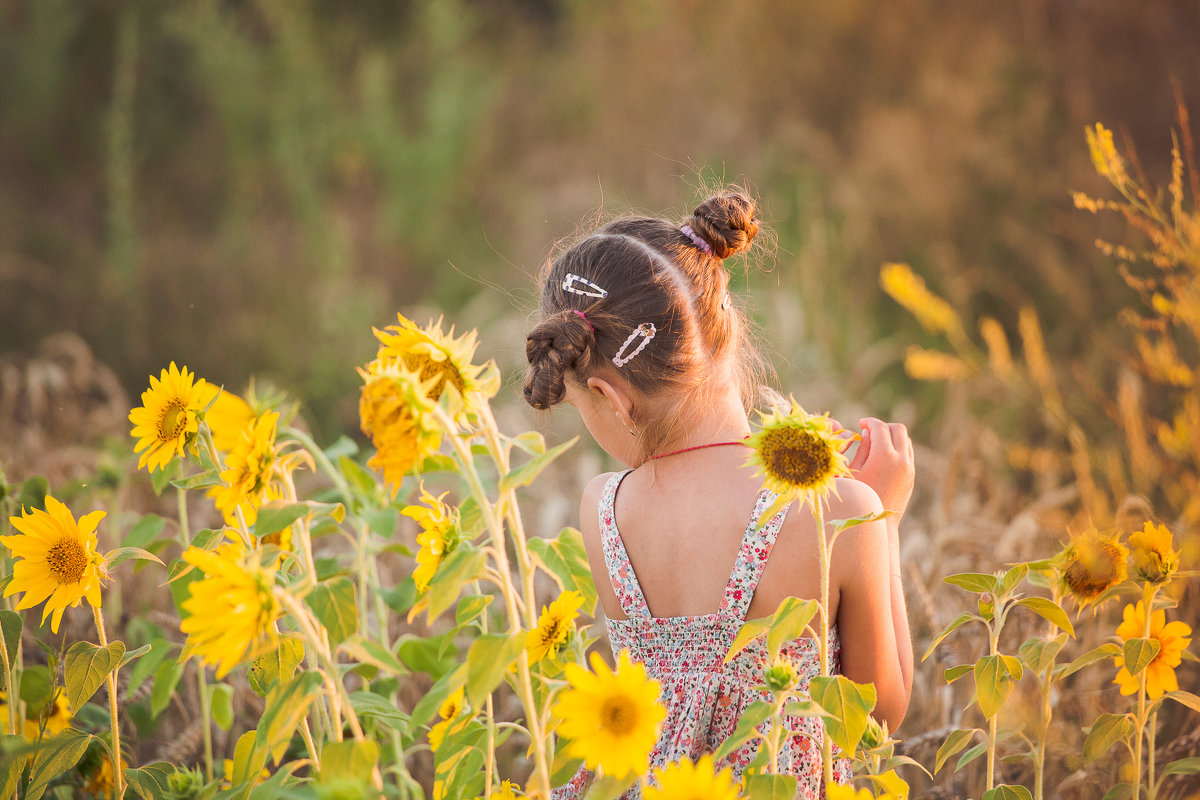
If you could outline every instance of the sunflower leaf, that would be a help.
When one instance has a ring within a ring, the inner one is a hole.
[[[1051,665],[1067,641],[1067,633],[1062,633],[1052,639],[1036,636],[1029,639],[1020,646],[1019,655],[1026,667],[1039,675]]]
[[[1113,658],[1122,654],[1122,647],[1114,643],[1110,642],[1101,645],[1075,659],[1069,664],[1061,667],[1057,676],[1059,679],[1064,678],[1085,667],[1107,658]]]
[[[266,746],[276,764],[280,763],[296,729],[316,697],[316,688],[321,684],[322,676],[318,671],[302,672],[289,682],[275,687],[267,696],[265,709],[260,719],[254,742],[255,748]]]
[[[797,778],[791,775],[771,774],[755,774],[746,777],[745,786],[746,797],[750,800],[790,800],[795,796],[797,785]]]
[[[52,780],[63,774],[75,766],[83,755],[93,737],[89,734],[68,727],[52,738],[43,742],[36,755],[36,760],[31,770],[29,787],[25,795],[25,800],[39,800]]]
[[[104,554],[105,566],[111,569],[129,560],[135,559],[153,561],[161,565],[165,566],[161,560],[153,554],[143,549],[136,547],[119,547]]]
[[[537,557],[543,567],[557,579],[563,590],[576,590],[585,598],[581,610],[588,615],[594,615],[597,593],[591,574],[581,533],[577,529],[568,527],[563,529],[555,539],[531,538],[528,543],[528,550]]]
[[[519,631],[513,634],[486,634],[479,637],[471,644],[467,657],[467,695],[472,707],[481,708],[488,695],[503,681],[509,666],[520,657],[525,644],[525,631]]]
[[[156,800],[170,795],[169,777],[176,773],[176,767],[168,762],[158,761],[147,764],[143,767],[127,769],[124,773],[127,785],[144,800]]]
[[[982,573],[963,573],[944,577],[944,582],[974,593],[990,593],[997,596],[1000,583],[995,575]]]
[[[219,471],[214,468],[210,468],[186,477],[168,481],[169,484],[177,488],[186,490],[200,488],[204,488],[224,485]]]
[[[989,720],[999,711],[1013,689],[1013,685],[1006,661],[1000,655],[988,655],[977,660],[974,669],[975,682],[978,705],[985,718]]]
[[[981,800],[1032,800],[1032,796],[1029,790],[1025,786],[1001,784],[984,793]]]
[[[536,456],[524,465],[513,469],[501,478],[499,482],[499,492],[502,494],[514,489],[531,484],[544,469],[548,466],[560,455],[576,443],[580,437],[576,436],[569,440]]]
[[[785,642],[802,637],[809,623],[819,610],[819,603],[814,600],[801,600],[795,597],[787,597],[778,606],[767,631],[766,644],[770,658],[774,659]]]
[[[320,762],[320,773],[322,782],[332,779],[341,778],[355,779],[370,774],[378,764],[379,754],[379,745],[374,741],[368,740],[359,741],[347,740],[327,742],[321,749]]]
[[[1130,675],[1135,676],[1142,672],[1153,660],[1158,654],[1161,648],[1161,642],[1156,638],[1135,638],[1127,640],[1124,644],[1123,651],[1124,664]]]
[[[1050,622],[1074,638],[1074,629],[1066,612],[1062,607],[1047,598],[1032,596],[1019,599],[1016,603],[1027,608]]]
[[[826,719],[826,729],[832,741],[848,753],[853,753],[866,728],[868,715],[876,703],[876,692],[873,684],[859,684],[842,675],[814,677],[810,683],[810,697],[833,716]]]
[[[1175,690],[1166,693],[1163,697],[1168,697],[1186,706],[1196,712],[1200,713],[1200,697],[1192,693],[1181,690]]]
[[[772,621],[772,617],[764,617],[745,622],[741,628],[725,657],[724,662],[728,663],[753,640],[761,636],[769,627]]]
[[[2,632],[4,643],[8,656],[8,663],[14,663],[16,656],[16,651],[19,644],[23,626],[23,619],[21,615],[14,611],[7,609],[0,609],[0,628]]]
[[[306,603],[328,633],[330,647],[336,647],[357,631],[359,622],[355,588],[355,584],[349,578],[342,576],[318,583],[305,598]]]
[[[1115,742],[1127,740],[1135,728],[1127,715],[1120,715],[1109,713],[1103,713],[1091,727],[1084,742],[1083,751],[1086,763],[1090,762],[1108,750]]]
[[[936,756],[934,774],[938,772],[945,764],[948,759],[959,752],[969,744],[978,729],[959,729],[950,733],[938,750]]]
[[[735,731],[717,749],[713,755],[715,761],[720,761],[754,736],[759,735],[756,728],[771,716],[773,711],[772,704],[760,701],[755,701],[746,707],[738,721]]]
[[[975,614],[964,612],[944,628],[932,641],[922,657],[922,661],[927,659],[944,639],[964,624],[973,620],[982,621],[982,618]]]
[[[112,671],[117,668],[125,651],[124,642],[114,641],[106,647],[100,647],[89,642],[78,642],[67,651],[65,661],[65,685],[69,704],[72,709],[80,709],[89,700]]]

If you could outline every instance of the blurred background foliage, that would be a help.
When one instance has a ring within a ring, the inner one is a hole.
[[[1104,120],[1141,153],[1151,176],[1165,175],[1177,81],[1185,101],[1198,99],[1200,11],[1194,3],[1011,2],[997,6],[943,2],[771,2],[733,10],[725,3],[543,0],[443,0],[438,2],[118,1],[5,0],[0,11],[0,350],[10,361],[33,354],[50,333],[75,331],[131,394],[171,359],[238,389],[254,374],[304,400],[306,419],[326,436],[355,428],[355,365],[369,357],[368,326],[389,324],[396,309],[483,329],[484,355],[497,357],[515,381],[535,273],[555,240],[570,235],[598,211],[688,212],[703,183],[744,181],[757,192],[779,245],[773,258],[746,278],[787,388],[816,385],[812,406],[851,398],[884,414],[915,398],[923,411],[911,421],[935,430],[941,390],[913,387],[898,368],[903,345],[924,335],[877,287],[876,270],[884,260],[906,260],[969,318],[982,311],[1010,324],[1023,302],[1041,309],[1051,351],[1090,354],[1098,371],[1108,363],[1100,343],[1130,292],[1091,245],[1101,223],[1072,209],[1069,189],[1103,191],[1082,143],[1085,124]]]

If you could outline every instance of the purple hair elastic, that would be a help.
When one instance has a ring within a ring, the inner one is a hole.
[[[593,325],[587,318],[583,311],[572,309],[572,313],[573,313],[579,317],[586,323],[593,334],[595,334],[595,329]]]
[[[711,245],[701,237],[688,225],[684,224],[680,229],[682,233],[690,239],[697,248],[710,255],[714,254],[713,253]]]

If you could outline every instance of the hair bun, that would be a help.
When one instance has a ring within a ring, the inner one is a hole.
[[[523,390],[526,401],[535,408],[546,409],[562,401],[565,393],[565,381],[567,373],[586,368],[590,360],[590,351],[595,342],[594,333],[585,318],[569,310],[552,316],[536,326],[527,336],[526,354],[529,365]]]
[[[722,260],[749,248],[759,229],[760,221],[754,217],[756,203],[744,194],[739,192],[728,192],[711,197],[696,208],[691,218],[686,221],[698,235],[710,244],[715,255]]]

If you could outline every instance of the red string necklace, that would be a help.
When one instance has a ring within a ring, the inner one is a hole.
[[[696,450],[715,447],[734,445],[745,445],[745,440],[750,436],[746,436],[743,440],[715,442],[688,447],[666,453],[651,456],[646,460],[652,460]]]

